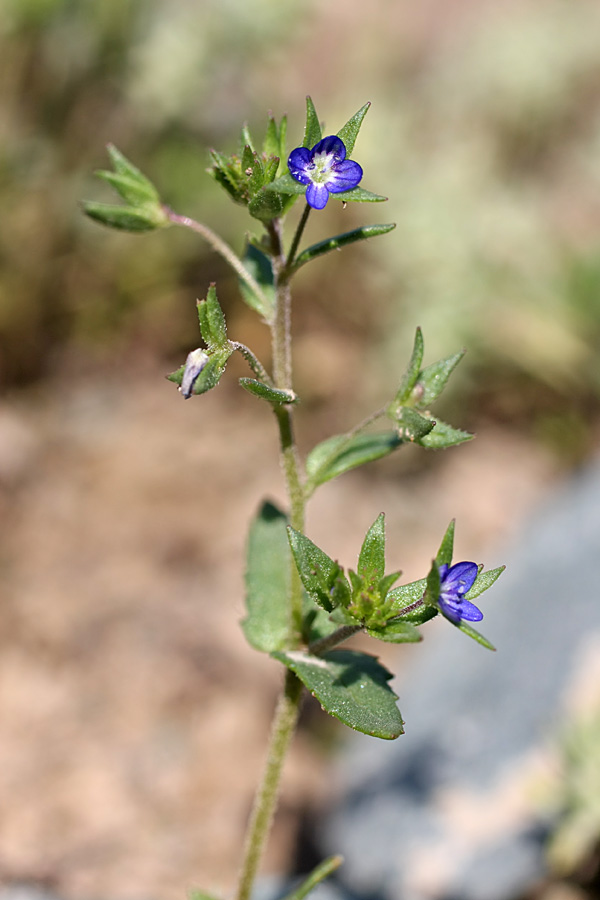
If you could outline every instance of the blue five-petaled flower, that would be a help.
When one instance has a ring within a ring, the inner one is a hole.
[[[295,180],[307,186],[306,197],[307,202],[313,209],[323,209],[327,203],[330,193],[341,193],[355,188],[363,177],[363,170],[359,164],[346,158],[346,148],[342,140],[334,134],[323,138],[310,150],[303,147],[297,148],[290,153],[288,160],[289,171]]]
[[[472,621],[479,621],[483,618],[483,614],[477,606],[465,599],[465,595],[471,589],[478,573],[478,567],[476,563],[464,561],[455,564],[450,567],[446,564],[439,565],[440,585],[439,606],[443,614],[455,624],[459,624],[461,620]]]

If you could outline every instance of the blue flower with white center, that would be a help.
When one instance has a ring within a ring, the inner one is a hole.
[[[475,605],[464,598],[473,585],[478,573],[478,567],[476,563],[464,561],[450,566],[446,564],[439,565],[440,585],[440,594],[438,600],[440,609],[445,616],[455,624],[459,624],[462,620],[471,621],[480,621],[483,617],[483,613]]]
[[[355,188],[362,179],[363,171],[359,164],[346,158],[346,148],[342,140],[333,134],[320,140],[311,150],[301,147],[294,150],[289,154],[288,165],[290,173],[295,180],[307,186],[306,197],[307,202],[313,209],[323,209],[327,203],[330,193],[341,193]]]

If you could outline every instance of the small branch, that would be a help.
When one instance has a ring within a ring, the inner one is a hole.
[[[214,250],[225,259],[238,276],[261,300],[265,308],[269,308],[269,303],[260,286],[231,247],[218,235],[207,226],[189,217],[177,214],[167,206],[163,206],[163,210],[172,224],[188,228],[201,235]]]
[[[339,628],[333,633],[311,643],[308,648],[309,652],[314,655],[321,655],[331,648],[343,642],[362,630],[362,626],[344,625]]]
[[[291,271],[294,259],[306,224],[311,210],[310,206],[307,202],[294,236],[288,255],[286,263],[286,269],[288,276]]]

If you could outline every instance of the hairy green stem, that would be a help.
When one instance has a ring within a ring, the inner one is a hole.
[[[295,730],[298,716],[302,692],[302,683],[291,671],[287,670],[284,689],[279,701],[273,722],[267,759],[261,783],[256,795],[247,833],[242,866],[236,900],[250,900],[252,889],[273,818],[278,795],[280,778],[284,760]]]
[[[189,217],[180,215],[176,213],[165,205],[163,208],[169,220],[172,224],[188,228],[201,235],[214,250],[225,259],[238,276],[258,297],[266,309],[270,305],[260,286],[231,247],[218,235],[207,226]]]
[[[343,642],[362,630],[362,625],[344,625],[331,634],[317,640],[311,643],[308,648],[309,652],[314,655],[320,655],[335,646]]]
[[[235,341],[229,341],[229,344],[232,349],[238,351],[245,359],[256,376],[266,384],[271,385],[271,379],[268,373],[262,364],[251,350],[245,344]]]
[[[303,213],[296,230],[288,255],[286,263],[286,268],[290,274],[294,259],[306,224],[311,210],[310,204],[306,203]]]

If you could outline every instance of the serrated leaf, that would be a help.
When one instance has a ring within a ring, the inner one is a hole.
[[[299,183],[293,178],[289,172],[287,172],[269,184],[265,186],[265,190],[278,192],[284,194],[305,194],[307,186]]]
[[[223,350],[228,344],[225,318],[217,297],[216,288],[214,283],[209,286],[206,299],[197,303],[200,328],[203,339],[210,351],[216,349]]]
[[[367,239],[376,236],[388,233],[396,227],[395,223],[375,225],[367,225],[333,237],[310,246],[297,256],[293,269],[297,269],[306,263],[322,255],[349,245],[355,242]]]
[[[402,405],[408,402],[421,370],[424,351],[424,342],[421,328],[417,326],[411,357],[407,368],[403,376],[397,393],[395,399],[395,404]]]
[[[255,379],[243,377],[239,379],[240,385],[250,393],[275,405],[290,404],[296,403],[298,399],[297,395],[292,391],[277,389]]]
[[[267,323],[272,321],[275,305],[275,284],[274,275],[270,258],[253,244],[248,243],[242,260],[245,268],[250,273],[261,289],[263,296],[258,295],[246,282],[239,280],[239,286],[242,297],[248,306],[260,314]]]
[[[401,406],[395,410],[392,416],[395,420],[397,424],[401,438],[408,441],[420,443],[422,438],[429,434],[435,427],[436,420],[423,416],[411,407]]]
[[[480,572],[469,592],[465,595],[465,599],[471,601],[479,596],[490,587],[492,586],[506,568],[505,566],[503,566],[484,572]]]
[[[153,185],[145,179],[141,182],[137,180],[124,175],[105,170],[96,170],[95,175],[111,185],[127,203],[135,207],[142,206],[147,203],[160,203],[159,195]]]
[[[415,441],[422,446],[429,449],[443,449],[460,444],[473,439],[474,435],[470,433],[457,429],[442,421],[436,418],[433,430],[423,437]]]
[[[169,224],[167,217],[160,208],[149,210],[124,206],[84,201],[82,205],[86,215],[106,226],[135,233],[151,231]]]
[[[332,650],[322,656],[315,656],[303,651],[275,652],[271,655],[292,670],[321,704],[324,710],[358,732],[385,739],[394,739],[403,733],[403,721],[396,704],[397,696],[387,683],[392,676],[375,657],[357,651],[341,650]]]
[[[357,569],[359,575],[365,584],[374,584],[383,577],[385,568],[385,515],[381,513],[367,532],[360,551]]]
[[[290,586],[290,555],[286,530],[287,522],[285,514],[271,503],[265,501],[250,527],[247,550],[246,589],[246,605],[248,614],[241,624],[247,640],[257,651],[270,652],[285,647],[290,633],[289,594]]]
[[[444,564],[449,566],[451,565],[453,554],[455,530],[455,520],[452,519],[445,533],[438,551],[436,555],[436,561],[439,567]]]
[[[462,621],[456,626],[461,631],[486,648],[492,651],[496,650],[495,646],[486,638],[480,633],[469,625]]]
[[[298,572],[305,589],[312,600],[330,614],[345,596],[349,599],[350,592],[341,567],[305,535],[289,526],[288,531],[288,538]],[[337,592],[338,597],[333,596]]]
[[[321,140],[322,135],[321,128],[314,104],[310,96],[306,96],[306,122],[303,142],[301,146],[310,149]]]
[[[367,634],[373,638],[387,642],[398,643],[414,643],[422,641],[422,636],[418,629],[411,622],[404,620],[392,620],[383,626],[377,627],[368,627],[365,629]]]
[[[332,199],[340,200],[344,202],[379,202],[388,201],[387,197],[370,192],[359,186],[350,190],[338,193],[334,193],[330,195]]]
[[[353,115],[337,134],[337,135],[343,142],[346,148],[348,158],[351,155],[362,123],[367,112],[370,107],[371,103],[367,102],[358,112]]]
[[[395,431],[375,434],[359,434],[349,438],[345,435],[334,436],[319,444],[309,453],[306,462],[306,469],[310,490],[352,469],[364,464],[387,456],[402,444],[402,440]]]
[[[419,409],[426,409],[440,396],[444,389],[452,372],[464,356],[465,350],[461,350],[457,353],[428,366],[420,372],[413,394],[415,406]]]

